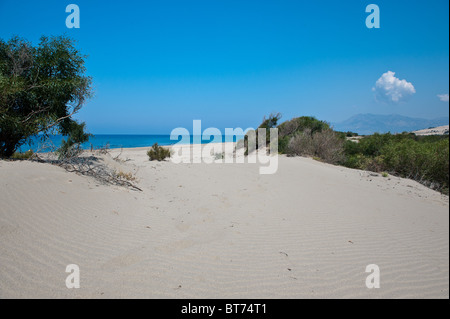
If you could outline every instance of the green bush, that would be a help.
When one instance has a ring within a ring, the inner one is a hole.
[[[330,128],[329,124],[323,121],[317,120],[316,118],[307,116],[300,117],[294,118],[288,121],[284,122],[278,126],[279,132],[279,137],[288,136],[292,137],[297,133],[303,132],[308,128],[312,134],[326,130]]]
[[[32,150],[27,151],[22,153],[18,152],[15,152],[11,158],[13,159],[22,160],[26,160],[31,158],[34,154]]]
[[[360,154],[349,154],[351,155],[346,154],[345,159],[340,163],[344,166],[355,169],[365,169],[365,163],[367,158],[364,155]]]
[[[361,143],[348,140],[347,139],[344,143],[344,148],[345,154],[350,155],[354,155],[362,153],[360,144]]]
[[[278,142],[278,149],[279,153],[284,154],[288,154],[288,148],[289,142],[291,138],[290,136],[281,136],[283,137],[279,137]]]
[[[372,135],[364,138],[360,140],[359,145],[359,149],[362,154],[366,156],[377,156],[381,155],[381,151],[383,147],[393,139],[393,135],[389,134],[391,133],[383,134],[376,133]]]
[[[149,160],[152,161],[156,160],[158,161],[162,161],[167,158],[171,156],[170,150],[158,145],[158,143],[155,143],[152,147],[147,153],[148,157],[149,155]]]
[[[436,189],[448,190],[449,178],[449,139],[429,143],[419,142],[411,139],[400,142],[392,142],[385,146],[383,150],[384,156],[384,163],[386,170],[391,171],[403,177],[411,178],[424,183],[432,185]]]
[[[393,135],[389,134],[376,134],[362,138],[359,143],[349,141],[345,142],[344,147],[345,159],[340,163],[347,167],[367,170],[379,172],[388,172],[395,175],[416,180],[432,188],[448,194],[449,182],[449,140],[448,136],[419,136],[409,133],[405,133]]]

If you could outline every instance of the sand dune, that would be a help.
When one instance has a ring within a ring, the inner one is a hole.
[[[449,134],[449,125],[444,125],[446,126],[441,126],[432,128],[415,131],[413,133],[420,136],[436,135],[440,135]]]
[[[271,175],[260,175],[256,164],[176,164],[169,162],[149,162],[144,149],[126,149],[120,155],[120,169],[136,174],[141,192],[100,184],[91,178],[70,173],[51,165],[32,162],[0,162],[0,298],[269,298],[449,298],[449,207],[448,198],[413,181],[394,177],[384,178],[361,171],[332,166],[309,159],[280,157],[278,173]],[[368,289],[365,284],[366,276],[365,269],[368,264],[378,264],[381,272],[381,289]],[[67,264],[78,264],[81,275],[80,289],[67,289],[65,284]],[[113,150],[114,157],[120,150]]]

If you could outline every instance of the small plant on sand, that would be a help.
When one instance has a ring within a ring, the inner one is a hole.
[[[167,158],[170,158],[171,153],[170,150],[158,145],[158,143],[155,143],[152,147],[147,153],[148,157],[149,155],[149,160],[152,161],[156,160],[158,161],[162,161]]]
[[[118,179],[130,181],[131,182],[136,180],[136,177],[131,173],[126,173],[122,171],[120,171],[116,173],[116,176]]]
[[[386,178],[387,177],[390,175],[386,172],[382,172],[382,177]]]

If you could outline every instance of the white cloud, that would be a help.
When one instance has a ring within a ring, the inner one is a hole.
[[[444,102],[449,102],[449,94],[442,94],[438,95],[439,99]]]
[[[408,82],[405,79],[401,80],[395,76],[395,72],[389,71],[381,76],[376,82],[375,86],[372,90],[376,93],[376,99],[380,101],[395,103],[398,103],[404,101],[413,94],[417,92],[416,91],[412,83]]]

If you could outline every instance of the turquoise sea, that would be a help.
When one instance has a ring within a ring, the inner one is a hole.
[[[88,149],[92,148],[96,149],[107,146],[110,148],[125,148],[146,147],[150,147],[157,142],[160,145],[172,145],[178,143],[182,139],[180,135],[178,140],[171,140],[169,135],[129,135],[99,134],[91,137],[90,140],[82,145],[83,149]],[[23,144],[19,150],[21,152],[31,149],[34,151],[40,150],[42,145],[41,137],[33,137],[30,144]],[[242,136],[223,136],[215,137],[223,142],[234,142],[244,137]],[[52,143],[57,147],[61,146],[61,142],[64,137],[60,135],[53,135],[49,137]],[[211,142],[211,140],[202,140],[201,143],[204,144]],[[193,137],[192,134],[189,138],[189,143],[193,143]],[[186,142],[182,141],[185,144],[189,144]],[[183,140],[188,140],[185,137]]]

